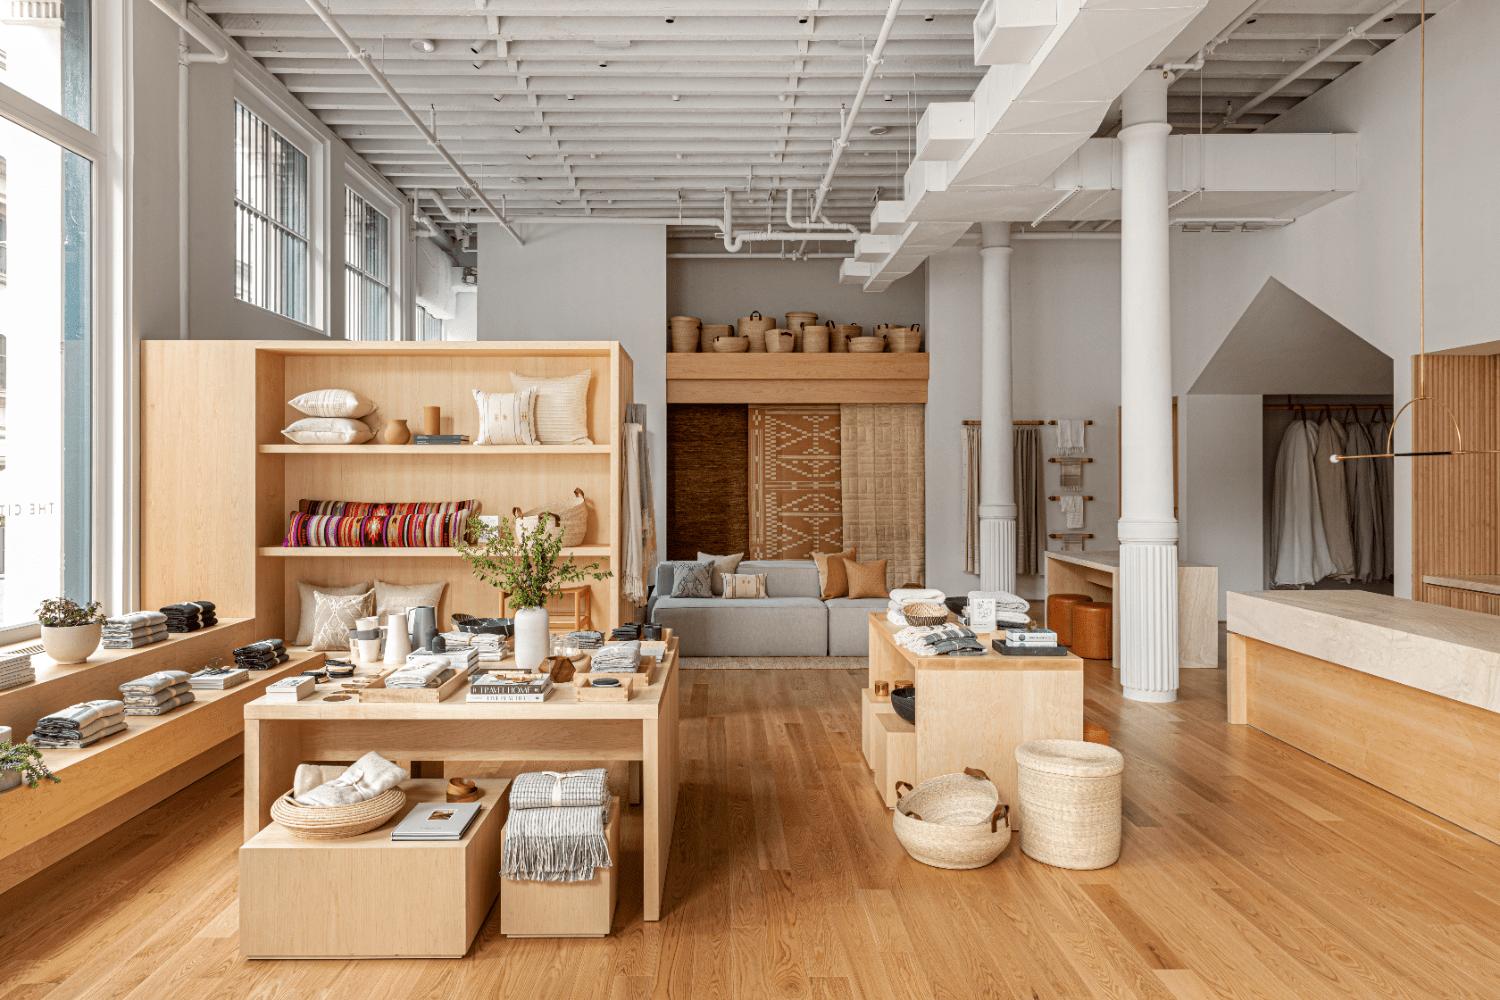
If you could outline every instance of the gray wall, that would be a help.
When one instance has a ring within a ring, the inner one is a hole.
[[[926,262],[928,316],[934,334],[928,341],[931,370],[926,418],[926,584],[956,596],[978,588],[979,577],[964,570],[965,508],[963,472],[962,421],[980,419],[980,389],[976,374],[980,349],[980,287],[981,263],[978,246],[959,246],[936,255]]]
[[[906,325],[925,322],[927,300],[924,267],[893,284],[884,294],[865,293],[860,285],[838,283],[839,260],[827,259],[792,261],[745,258],[720,260],[674,259],[667,261],[667,314],[697,316],[706,323],[731,323],[755,310],[782,323],[787,310],[815,312],[823,320],[860,324],[868,331],[879,323]]]

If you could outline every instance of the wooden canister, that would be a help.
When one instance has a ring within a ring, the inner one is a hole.
[[[829,353],[832,327],[815,325],[803,326],[802,334],[803,338],[802,350],[807,353]]]
[[[753,311],[750,316],[742,317],[738,321],[738,335],[744,337],[754,332],[762,333],[775,327],[774,319],[765,319],[759,311]]]
[[[423,406],[422,411],[422,434],[427,435],[437,435],[441,433],[441,406]]]

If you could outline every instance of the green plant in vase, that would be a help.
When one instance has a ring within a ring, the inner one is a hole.
[[[41,629],[42,644],[48,656],[61,665],[84,662],[99,646],[105,617],[98,602],[80,605],[68,597],[60,597],[42,602],[36,613]]]
[[[36,747],[25,743],[13,744],[8,741],[0,741],[0,771],[14,770],[20,772],[21,779],[33,788],[37,787],[40,781],[45,779],[59,784],[62,779],[51,772],[44,762],[42,752]]]
[[[601,570],[598,561],[583,566],[562,553],[562,527],[547,524],[547,518],[557,515],[544,515],[535,527],[518,526],[503,516],[496,525],[488,525],[475,518],[469,519],[474,541],[457,543],[458,552],[471,566],[476,578],[506,593],[509,605],[514,608],[514,653],[518,669],[532,671],[539,669],[548,656],[549,620],[545,606],[548,601],[559,596],[566,585],[610,578],[612,572]]]

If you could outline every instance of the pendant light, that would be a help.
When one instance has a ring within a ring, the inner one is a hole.
[[[1496,454],[1500,452],[1492,451],[1466,451],[1463,446],[1461,429],[1451,409],[1444,403],[1426,393],[1425,378],[1425,52],[1426,0],[1422,0],[1420,16],[1419,129],[1419,330],[1420,336],[1417,395],[1403,405],[1392,420],[1387,435],[1386,451],[1380,454],[1348,455],[1333,454],[1329,459],[1334,463],[1355,459],[1438,456],[1453,456],[1469,454]],[[1418,403],[1440,406],[1447,415],[1453,427],[1457,447],[1452,450],[1420,451],[1397,453],[1393,451],[1394,432],[1398,421],[1408,408]]]

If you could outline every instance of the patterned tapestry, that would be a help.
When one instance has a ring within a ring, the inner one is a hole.
[[[750,405],[749,414],[750,559],[807,559],[813,552],[840,551],[844,534],[840,460],[840,406]]]
[[[887,559],[887,585],[892,588],[908,585],[925,586],[925,406],[921,404],[845,404],[841,409],[842,494],[844,515],[843,545],[834,548],[856,547],[858,562]]]

